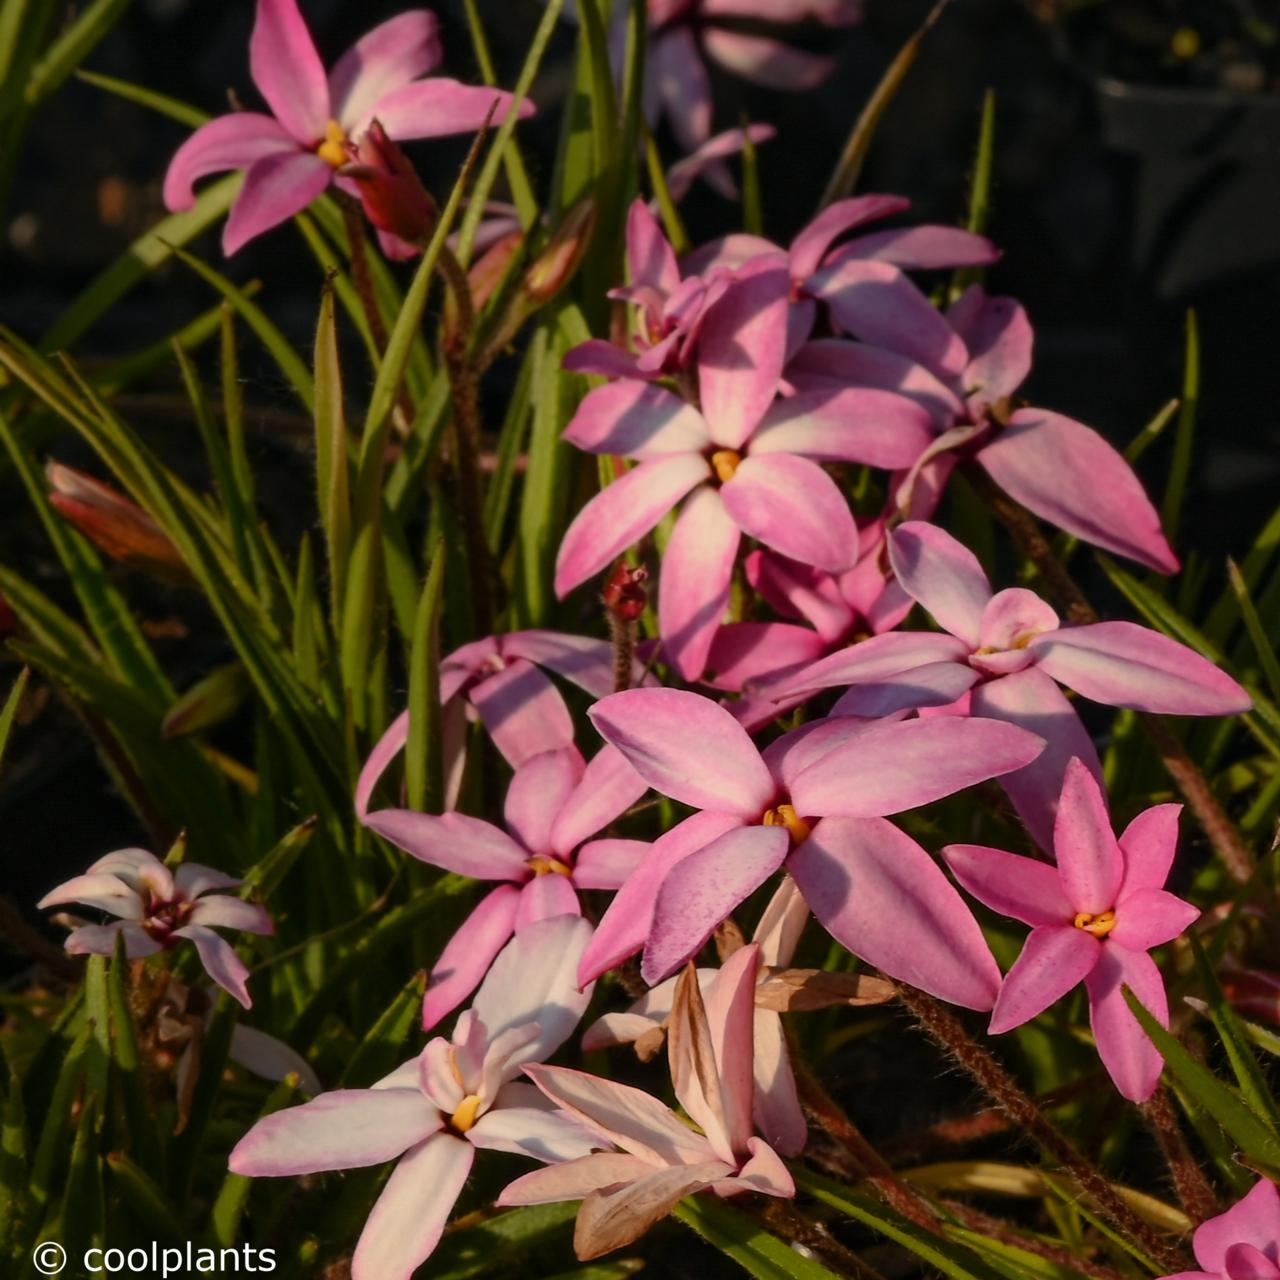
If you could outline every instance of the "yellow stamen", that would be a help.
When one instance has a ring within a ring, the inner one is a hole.
[[[711,456],[710,461],[713,472],[722,484],[732,479],[741,461],[741,457],[736,451],[724,449],[715,451]]]
[[[811,835],[811,827],[797,813],[794,807],[788,804],[783,804],[767,810],[762,819],[764,826],[783,826],[790,835],[793,845],[798,845]]]
[[[478,1095],[473,1094],[466,1096],[451,1117],[451,1128],[460,1133],[465,1133],[471,1129],[477,1121],[481,1100]]]
[[[346,147],[347,138],[342,128],[336,120],[330,119],[326,127],[325,138],[317,148],[316,154],[333,168],[337,169],[350,162],[351,158]]]
[[[1074,927],[1090,933],[1096,937],[1104,937],[1112,931],[1117,922],[1114,910],[1107,910],[1097,914],[1081,912],[1075,916],[1073,921]]]
[[[556,858],[543,856],[536,856],[529,859],[527,864],[537,877],[549,874],[557,874],[565,876],[571,876],[572,870],[570,866]]]

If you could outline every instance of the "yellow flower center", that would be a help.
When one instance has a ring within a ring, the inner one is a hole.
[[[786,829],[791,838],[793,845],[798,845],[811,835],[811,827],[797,813],[794,807],[788,804],[783,804],[767,810],[763,816],[762,823],[766,826],[780,826]]]
[[[1117,924],[1115,911],[1110,909],[1097,914],[1093,914],[1082,912],[1077,914],[1073,921],[1074,927],[1086,931],[1096,937],[1102,938],[1109,934]]]
[[[464,1099],[452,1115],[450,1123],[452,1128],[459,1133],[466,1133],[474,1126],[477,1120],[481,1101],[479,1095],[471,1094]]]
[[[741,461],[741,456],[736,451],[724,449],[713,452],[710,459],[711,469],[721,483],[726,483],[732,479]]]
[[[527,864],[536,876],[541,876],[551,874],[556,874],[568,877],[572,875],[572,869],[565,863],[556,858],[543,856],[536,856],[529,859]]]
[[[316,155],[336,170],[351,161],[346,147],[347,138],[340,124],[335,119],[330,119],[326,127],[325,137],[316,150]]]

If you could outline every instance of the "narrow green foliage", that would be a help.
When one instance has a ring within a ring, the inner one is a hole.
[[[749,1274],[760,1280],[828,1280],[836,1274],[816,1261],[794,1250],[784,1241],[772,1235],[743,1213],[713,1196],[696,1195],[685,1198],[674,1207],[673,1214],[714,1247],[735,1261]]]
[[[1235,595],[1250,639],[1273,699],[1280,703],[1280,660],[1261,620],[1244,577],[1235,562],[1229,558],[1227,562],[1227,570],[1231,588]]]
[[[419,972],[410,979],[370,1029],[356,1050],[348,1060],[338,1087],[367,1088],[386,1075],[405,1058],[407,1037],[419,1020],[427,974]]]
[[[351,539],[351,516],[349,486],[348,437],[343,399],[343,387],[338,353],[333,289],[323,290],[316,338],[314,364],[315,405],[314,409],[318,507],[326,539],[330,582],[330,606],[335,632],[340,628]]]
[[[193,129],[198,128],[209,119],[208,114],[180,100],[117,77],[80,69],[75,72],[76,78],[116,96],[135,103]]]
[[[444,795],[442,747],[444,738],[440,694],[441,630],[440,617],[444,595],[445,559],[443,543],[438,541],[432,550],[430,567],[417,609],[409,668],[408,735],[405,754],[405,776],[409,807],[420,812],[437,813],[444,810]]]
[[[1195,311],[1189,309],[1186,316],[1185,356],[1183,385],[1169,476],[1161,508],[1161,517],[1166,534],[1171,542],[1176,541],[1183,513],[1187,486],[1192,463],[1195,429],[1200,395],[1201,365],[1199,330]]]
[[[1175,398],[1168,401],[1131,441],[1124,451],[1124,456],[1129,463],[1135,464],[1155,441],[1159,438],[1178,412],[1181,402]]]
[[[988,88],[984,94],[974,163],[970,178],[969,202],[965,226],[973,234],[986,234],[990,225],[995,156],[996,101],[994,90]],[[981,282],[985,271],[980,267],[959,268],[953,275],[948,297],[953,301],[972,285]]]
[[[13,684],[0,712],[0,765],[2,765],[17,714],[29,681],[30,669],[23,667]]]

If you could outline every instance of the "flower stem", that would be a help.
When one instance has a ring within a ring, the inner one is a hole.
[[[1186,1269],[1188,1263],[1181,1251],[1163,1239],[1124,1201],[1101,1172],[1082,1154],[1072,1141],[1056,1129],[1000,1063],[985,1048],[978,1044],[955,1016],[935,998],[917,989],[899,984],[899,996],[923,1028],[988,1095],[1055,1161],[1070,1174],[1103,1214],[1167,1273]]]
[[[1231,877],[1240,884],[1248,883],[1253,874],[1253,858],[1247,843],[1221,805],[1199,767],[1163,720],[1149,713],[1140,713],[1139,720],[1161,757],[1164,767],[1183,795]],[[968,468],[966,476],[1041,574],[1053,596],[1065,610],[1070,621],[1080,624],[1097,623],[1101,618],[1055,553],[1030,513],[1006,495],[977,467]]]
[[[1141,1106],[1142,1114],[1166,1161],[1180,1202],[1188,1215],[1196,1225],[1217,1214],[1220,1208],[1215,1193],[1189,1148],[1177,1121],[1166,1090],[1160,1087],[1152,1098]]]

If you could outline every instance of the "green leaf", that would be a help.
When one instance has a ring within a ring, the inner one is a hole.
[[[17,1230],[17,1221],[23,1210],[26,1193],[28,1162],[26,1119],[21,1081],[15,1072],[11,1072],[0,1125],[0,1257],[6,1257]]]
[[[341,607],[345,592],[346,572],[350,554],[351,524],[348,466],[349,443],[343,401],[343,388],[338,352],[333,290],[327,287],[323,292],[315,346],[315,432],[319,512],[327,543],[333,625],[336,632],[341,624]]]
[[[312,838],[317,822],[316,817],[311,817],[290,830],[267,854],[245,873],[240,896],[255,896],[267,901],[271,898]]]
[[[160,730],[162,738],[171,739],[198,733],[223,723],[234,715],[244,703],[252,689],[247,676],[240,663],[232,663],[217,668],[188,689],[172,705],[161,722]]]
[[[110,1152],[106,1157],[106,1165],[124,1201],[150,1233],[159,1241],[170,1244],[186,1242],[188,1234],[169,1202],[165,1192],[146,1169],[123,1152]]]
[[[994,91],[988,87],[984,94],[974,165],[970,180],[969,206],[965,226],[973,234],[986,234],[990,220],[995,151],[996,104]],[[958,269],[953,275],[949,295],[953,301],[972,285],[981,282],[985,272],[980,266]]]
[[[852,1193],[840,1184],[814,1173],[805,1171],[796,1177],[797,1185],[821,1202],[846,1214],[900,1245],[953,1280],[990,1280],[994,1273],[989,1265],[961,1246],[924,1230],[874,1200]]]
[[[1178,412],[1180,402],[1175,398],[1168,401],[1134,438],[1123,452],[1128,463],[1135,464],[1146,451],[1160,436],[1168,424]]]
[[[340,1078],[339,1087],[366,1088],[387,1074],[404,1059],[406,1041],[420,1017],[427,974],[419,972],[409,980],[374,1024],[347,1063]]]
[[[1280,1136],[1261,1116],[1254,1114],[1237,1093],[1226,1085],[1189,1054],[1179,1041],[1150,1014],[1133,993],[1126,986],[1124,994],[1131,1010],[1164,1059],[1166,1065],[1182,1085],[1213,1117],[1234,1142],[1273,1177],[1280,1176]]]
[[[1169,541],[1175,541],[1178,533],[1190,471],[1200,390],[1200,344],[1196,312],[1189,308],[1186,315],[1185,359],[1183,386],[1174,449],[1167,486],[1161,508],[1161,520]]]
[[[132,0],[92,0],[50,45],[33,70],[27,81],[24,96],[29,104],[36,105],[46,98],[65,81],[119,20]]]
[[[67,1150],[67,1134],[72,1118],[72,1111],[81,1090],[89,1045],[95,1029],[86,1022],[69,1045],[57,1066],[57,1074],[49,1103],[39,1127],[39,1137],[32,1163],[28,1189],[34,1209],[39,1210],[45,1206],[55,1185],[55,1177]]]
[[[15,719],[29,680],[30,669],[24,667],[13,684],[0,712],[0,764],[2,764]]]
[[[759,1280],[830,1280],[836,1273],[793,1249],[785,1242],[770,1234],[753,1220],[714,1196],[694,1195],[681,1200],[672,1211],[673,1215]]]
[[[445,555],[443,541],[438,541],[432,551],[430,567],[418,607],[410,657],[408,703],[409,724],[405,760],[405,775],[409,807],[418,812],[437,813],[444,809],[443,722],[440,697],[440,666],[441,656],[440,617],[443,598]]]
[[[75,72],[76,78],[121,98],[135,103],[194,129],[198,128],[210,119],[209,114],[183,101],[116,77],[81,69]]]
[[[1231,588],[1235,594],[1247,631],[1273,698],[1280,701],[1280,660],[1260,618],[1246,582],[1234,560],[1228,558],[1227,569]]]
[[[475,1280],[493,1275],[513,1263],[525,1252],[541,1245],[561,1234],[577,1213],[576,1203],[558,1203],[522,1208],[496,1215],[475,1226],[451,1231],[444,1237],[431,1259],[432,1280]]]

